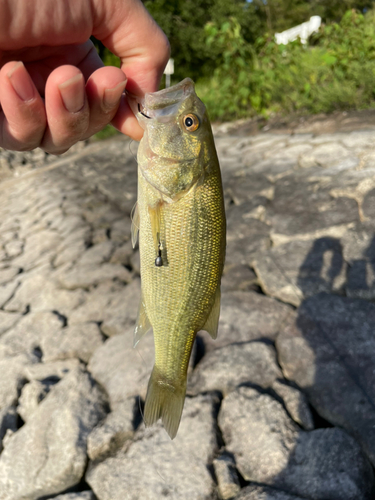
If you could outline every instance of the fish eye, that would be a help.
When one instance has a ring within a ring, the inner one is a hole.
[[[186,115],[183,119],[183,123],[187,131],[192,132],[196,131],[200,125],[199,120],[197,116],[191,113],[191,114]]]

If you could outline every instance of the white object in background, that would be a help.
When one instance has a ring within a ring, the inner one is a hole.
[[[284,31],[280,33],[275,33],[276,43],[285,45],[289,42],[293,41],[300,37],[301,43],[305,44],[309,36],[313,33],[318,31],[321,24],[321,16],[312,16],[309,21],[301,24],[290,29]]]
[[[164,71],[164,73],[166,76],[166,88],[170,87],[170,75],[174,73],[174,61],[171,57],[168,61]]]

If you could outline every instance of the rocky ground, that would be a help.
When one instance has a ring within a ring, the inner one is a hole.
[[[144,337],[135,351],[131,345],[140,292],[138,251],[130,245],[130,213],[136,198],[136,144],[120,138],[84,147],[56,160],[38,152],[17,155],[18,167],[9,152],[0,151],[0,312],[0,500],[141,500],[212,500],[216,499],[257,500],[365,500],[375,498],[375,382],[375,128],[370,125],[361,130],[329,131],[323,127],[269,130],[251,136],[248,129],[217,128],[217,145],[223,173],[228,221],[227,261],[222,286],[222,309],[218,339],[214,341],[206,334],[199,335],[190,370],[188,393],[179,433],[172,442],[160,424],[145,430],[142,420],[143,400],[153,362],[153,335]]]

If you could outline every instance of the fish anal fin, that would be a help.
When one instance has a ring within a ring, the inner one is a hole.
[[[131,233],[132,247],[134,248],[137,242],[138,235],[140,223],[140,217],[139,213],[138,202],[136,202],[132,210],[131,216],[132,224],[131,229]]]
[[[133,347],[135,348],[138,343],[141,339],[152,327],[147,315],[144,302],[142,296],[139,306],[137,320],[134,332]]]
[[[221,299],[220,286],[218,286],[216,291],[213,305],[205,324],[202,329],[208,332],[213,339],[217,338],[219,320],[220,312],[220,303]]]
[[[176,436],[180,422],[185,399],[186,389],[186,380],[179,384],[169,384],[159,373],[155,366],[149,381],[145,403],[144,412],[144,419],[146,427],[153,425],[161,417],[164,427],[172,440]]]

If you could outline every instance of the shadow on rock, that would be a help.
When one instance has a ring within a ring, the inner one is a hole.
[[[297,312],[296,318],[278,337],[276,343],[280,362],[284,375],[304,391],[318,415],[330,423],[334,428],[317,429],[310,432],[300,431],[294,436],[287,462],[282,471],[275,475],[270,483],[304,498],[319,499],[372,499],[374,494],[374,477],[372,468],[375,464],[375,304],[364,299],[374,298],[375,236],[359,257],[352,260],[346,258],[343,249],[344,245],[337,238],[321,238],[315,241],[300,268],[297,284],[304,297]],[[337,281],[342,279],[344,271],[345,280],[337,286]],[[270,500],[277,497],[270,495],[263,497]],[[336,294],[328,293],[335,290]]]

